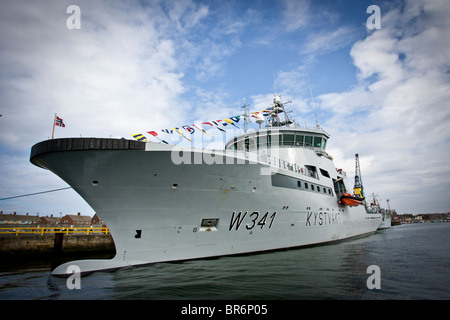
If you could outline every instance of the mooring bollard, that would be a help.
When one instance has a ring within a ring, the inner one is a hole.
[[[54,244],[54,253],[57,254],[61,254],[63,250],[63,243],[64,233],[55,233]]]

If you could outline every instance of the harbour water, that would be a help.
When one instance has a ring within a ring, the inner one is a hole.
[[[80,289],[68,289],[67,279],[50,276],[53,261],[46,259],[40,261],[28,260],[20,262],[0,261],[0,299],[5,300],[180,300],[188,301],[201,300],[389,300],[450,300],[450,223],[428,223],[396,226],[369,236],[328,245],[258,254],[172,263],[161,263],[145,266],[124,268],[113,272],[98,272],[80,278]],[[367,281],[373,274],[368,269],[372,265],[379,266],[380,289],[368,289]]]

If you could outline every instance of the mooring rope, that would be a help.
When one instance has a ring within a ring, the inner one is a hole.
[[[2,200],[7,200],[15,198],[30,196],[35,195],[47,193],[59,191],[69,189],[71,189],[71,187],[64,187],[66,188],[62,188],[50,190],[33,193],[28,194],[20,195],[4,198],[0,198],[0,202]]]

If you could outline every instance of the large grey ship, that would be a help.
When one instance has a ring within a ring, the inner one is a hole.
[[[210,150],[159,143],[107,138],[65,138],[42,141],[32,147],[30,161],[37,166],[50,170],[70,185],[89,204],[108,226],[117,249],[114,259],[72,261],[57,267],[51,274],[68,276],[68,266],[77,265],[83,273],[152,263],[241,254],[328,243],[376,232],[381,222],[381,214],[366,210],[365,201],[357,195],[350,195],[350,183],[344,171],[336,168],[331,157],[325,150],[330,135],[317,125],[313,128],[302,128],[289,118],[280,97],[276,96],[266,116],[257,119],[260,129],[244,132],[227,142],[223,150]],[[243,117],[246,121],[251,117],[245,112]]]

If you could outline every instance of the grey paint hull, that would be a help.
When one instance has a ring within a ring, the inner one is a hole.
[[[184,163],[176,164],[181,154],[172,146],[148,143],[145,150],[121,150],[103,149],[55,150],[48,152],[37,152],[32,155],[32,163],[50,170],[63,179],[79,193],[104,221],[110,230],[116,246],[116,256],[110,260],[92,260],[74,261],[61,265],[53,271],[53,275],[68,275],[67,266],[76,264],[83,273],[135,265],[256,252],[319,244],[346,239],[375,232],[381,223],[381,214],[367,214],[364,207],[347,207],[339,204],[333,190],[332,178],[338,175],[331,160],[321,159],[318,165],[327,169],[332,175],[327,178],[316,179],[257,160],[253,162],[246,160],[247,154],[221,151],[205,153],[201,150],[187,149],[183,155]],[[292,182],[301,181],[319,186],[319,191],[303,190]],[[305,153],[304,158],[314,157]]]

